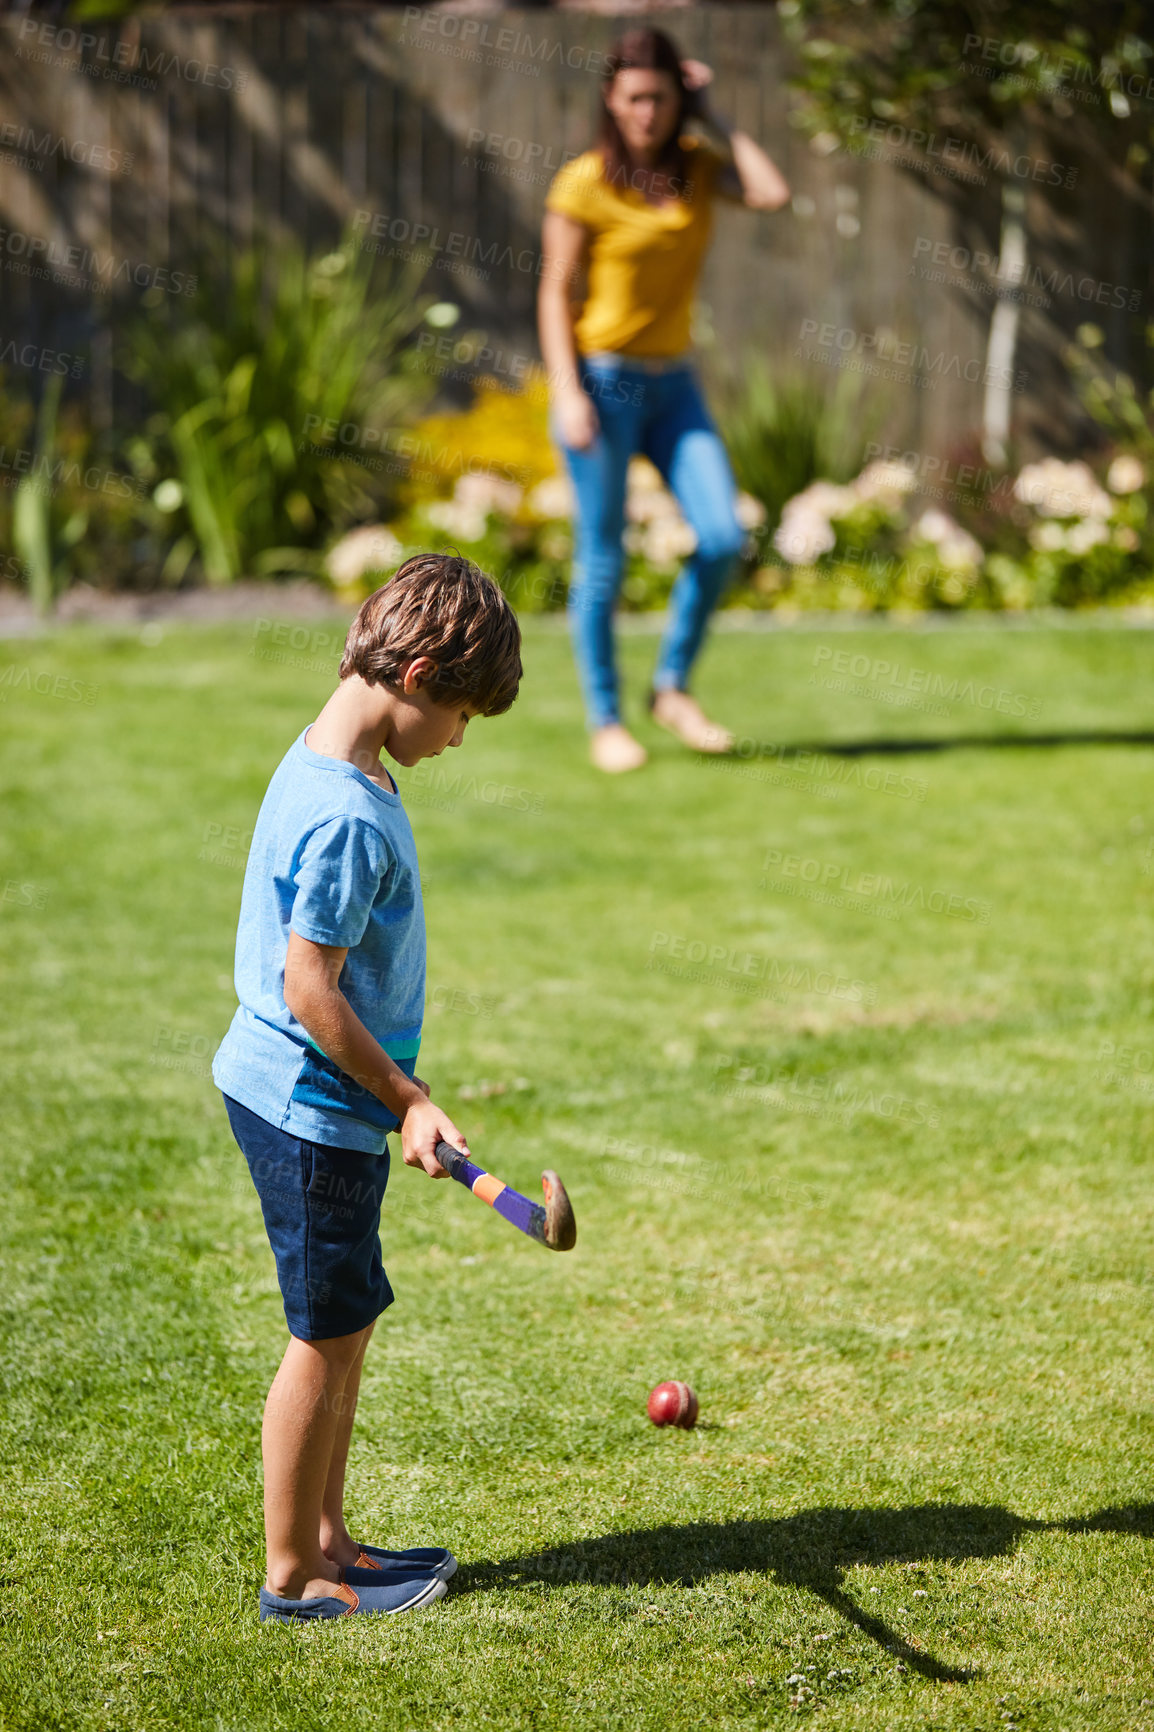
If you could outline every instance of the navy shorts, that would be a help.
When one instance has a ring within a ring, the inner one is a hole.
[[[395,1298],[383,1266],[379,1237],[380,1210],[389,1175],[389,1149],[379,1155],[307,1141],[284,1132],[225,1094],[224,1101],[234,1136],[247,1161],[260,1200],[265,1226],[275,1258],[286,1319],[291,1335],[303,1340],[320,1340],[352,1334],[373,1322]]]

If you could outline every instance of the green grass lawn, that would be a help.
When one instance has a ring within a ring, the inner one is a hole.
[[[642,723],[654,759],[644,774],[610,781],[589,770],[565,637],[530,626],[520,702],[405,782],[426,881],[430,1000],[420,1069],[487,1165],[531,1193],[545,1164],[564,1174],[580,1221],[575,1253],[549,1257],[457,1188],[395,1165],[381,1232],[396,1301],[370,1349],[349,1481],[359,1537],[381,1544],[447,1543],[462,1560],[448,1599],[423,1615],[301,1628],[261,1627],[260,1410],[286,1334],[258,1206],[208,1070],[234,1006],[230,967],[247,836],[270,772],[331,689],[333,657],[235,627],[117,636],[76,633],[0,646],[0,727],[5,742],[0,917],[4,964],[3,1343],[4,1623],[0,1723],[6,1728],[634,1728],[779,1726],[810,1717],[834,1728],[1154,1727],[1150,1129],[1154,1126],[1151,746],[1092,736],[1154,730],[1149,636],[1105,629],[719,635],[702,663],[702,697],[745,736],[740,760],[706,764]],[[693,1383],[703,1420],[689,1435],[650,1427],[644,1399],[667,1376]],[[642,634],[624,643],[634,714],[655,643]]]

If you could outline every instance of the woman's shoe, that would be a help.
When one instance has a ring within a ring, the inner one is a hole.
[[[622,773],[642,767],[648,761],[648,754],[645,749],[621,723],[614,723],[597,728],[591,736],[591,759],[596,767],[608,773]]]
[[[726,728],[709,720],[697,702],[689,693],[671,687],[649,692],[647,706],[654,720],[693,750],[714,755],[726,755],[733,751],[736,737]]]

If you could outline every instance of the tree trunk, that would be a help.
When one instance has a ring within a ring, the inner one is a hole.
[[[1020,314],[1020,295],[1027,265],[1026,204],[1025,184],[1007,179],[1002,187],[1002,215],[998,265],[997,300],[991,317],[987,349],[986,382],[983,408],[982,439],[983,456],[989,464],[1000,467],[1007,464],[1012,416],[1014,365]],[[1015,160],[1025,152],[1025,127],[1017,121],[1008,128],[1007,139],[1011,158]]]

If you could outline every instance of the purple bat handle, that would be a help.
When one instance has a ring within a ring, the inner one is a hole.
[[[496,1199],[492,1205],[495,1211],[524,1233],[542,1243],[546,1244],[546,1212],[543,1205],[533,1202],[507,1186]]]
[[[450,1175],[471,1189],[478,1178],[482,1176],[484,1171],[456,1148],[443,1141],[438,1141],[435,1151],[438,1160]]]
[[[486,1181],[478,1194],[504,1218],[524,1233],[542,1244],[546,1243],[546,1211],[543,1205],[531,1201],[509,1187],[494,1179],[457,1149],[443,1141],[438,1141],[435,1152],[438,1160],[450,1175],[471,1190],[475,1190],[479,1180]]]

